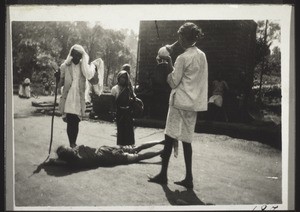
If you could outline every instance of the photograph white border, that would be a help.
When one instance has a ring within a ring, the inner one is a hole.
[[[282,96],[282,204],[278,204],[277,210],[293,210],[295,205],[294,199],[295,193],[294,186],[295,182],[295,149],[295,81],[294,20],[294,15],[293,6],[289,5],[236,5],[232,4],[220,5],[183,4],[177,5],[173,4],[171,5],[15,5],[7,6],[6,39],[5,112],[5,163],[6,209],[9,210],[75,210],[81,211],[90,210],[146,210],[213,210],[251,210],[255,207],[252,205],[227,205],[205,206],[183,206],[179,207],[169,206],[163,207],[159,206],[139,207],[141,206],[131,207],[16,207],[14,203],[14,161],[13,156],[14,142],[13,129],[12,72],[8,72],[12,69],[11,21],[103,21],[105,18],[107,22],[116,20],[124,20],[123,24],[125,28],[132,28],[136,30],[136,25],[130,26],[129,22],[135,23],[140,20],[263,20],[267,19],[272,20],[279,20],[281,28],[281,36],[282,70],[281,74]],[[262,205],[257,205],[258,209]],[[186,14],[182,11],[188,11]]]

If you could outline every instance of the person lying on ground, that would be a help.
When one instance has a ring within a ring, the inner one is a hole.
[[[56,151],[58,158],[52,158],[43,164],[45,165],[68,165],[74,167],[80,168],[99,167],[111,166],[128,164],[135,163],[139,162],[139,161],[152,158],[156,156],[161,155],[162,150],[156,152],[152,152],[140,153],[141,150],[147,149],[159,144],[164,144],[164,140],[162,141],[154,141],[142,144],[142,145],[134,147],[130,146],[114,147],[106,146],[102,146],[98,148],[93,148],[88,146],[82,145],[77,146],[73,148],[66,146],[59,146]]]

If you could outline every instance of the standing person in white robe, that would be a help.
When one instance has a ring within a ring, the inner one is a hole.
[[[62,118],[67,124],[67,133],[70,145],[72,148],[76,146],[76,142],[79,130],[79,123],[85,113],[86,106],[85,103],[85,98],[86,80],[91,80],[95,76],[96,70],[95,66],[92,62],[89,66],[89,56],[81,45],[76,44],[72,46],[66,60],[60,67],[60,75],[59,72],[54,76],[61,78],[58,85],[59,89],[62,85],[63,87],[62,93],[59,104],[59,109],[62,114]]]
[[[172,148],[178,141],[182,141],[183,146],[186,171],[186,176],[182,181],[174,182],[176,184],[189,188],[193,188],[192,161],[192,143],[198,111],[207,111],[208,79],[208,67],[205,53],[196,47],[195,44],[198,38],[201,34],[201,30],[194,24],[189,22],[182,25],[177,32],[179,36],[178,41],[185,51],[178,56],[173,67],[172,60],[169,55],[162,57],[167,61],[172,72],[168,75],[167,80],[168,83],[172,89],[169,100],[169,108],[166,122],[165,133],[165,142],[164,151],[162,155],[162,165],[160,173],[153,177],[149,177],[149,182],[152,182],[162,184],[167,184],[167,172],[170,156],[172,152]]]

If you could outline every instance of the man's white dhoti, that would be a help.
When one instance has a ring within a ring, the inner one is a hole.
[[[188,143],[191,143],[193,139],[197,117],[197,112],[195,111],[190,111],[182,110],[172,107],[174,106],[169,106],[168,114],[166,122],[165,133],[166,134],[171,137],[180,141]]]

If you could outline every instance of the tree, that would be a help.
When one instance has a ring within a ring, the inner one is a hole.
[[[36,61],[37,49],[39,44],[31,39],[22,39],[18,45],[18,50],[20,50],[16,52],[16,59],[14,60],[18,69],[18,73],[22,76],[20,76],[21,80],[23,80],[23,78],[31,78],[33,72],[34,72],[36,65]]]
[[[57,39],[54,34],[55,22],[15,22],[12,24],[13,32],[12,36],[13,44],[13,56],[14,64],[13,69],[16,74],[17,78],[21,79],[25,77],[33,80],[34,81],[38,81],[39,72],[45,72],[52,76],[52,69],[51,64],[56,61],[60,54],[61,48],[60,42]],[[33,74],[38,77],[32,78]]]
[[[128,48],[130,51],[131,58],[130,59],[127,63],[131,64],[132,69],[131,70],[131,74],[132,82],[135,82],[136,85],[136,81],[137,63],[138,45],[138,35],[133,32],[135,31],[131,30],[128,33],[128,31],[124,34],[126,35],[124,43]]]
[[[116,74],[124,63],[135,64],[135,57],[136,51],[134,47],[137,44],[133,41],[137,37],[132,31],[126,30],[117,31],[104,29],[98,24],[92,26],[85,22],[12,22],[13,67],[14,83],[19,83],[25,77],[31,78],[33,82],[41,81],[41,77],[53,78],[53,71],[52,64],[60,65],[64,61],[68,54],[71,47],[76,43],[82,45],[90,56],[90,62],[95,59],[101,57],[104,61],[106,67],[105,72],[105,81],[107,86],[109,77],[114,79]]]
[[[129,61],[131,57],[130,52],[126,46],[124,44],[125,35],[120,31],[110,30],[105,30],[103,51],[103,55],[104,63],[106,67],[105,79],[104,81],[105,85],[109,85],[108,80],[110,75],[112,74],[112,81],[113,83],[116,75],[116,74],[120,69],[123,64],[128,62]]]
[[[89,44],[87,48],[88,48],[88,53],[90,57],[90,60],[92,60],[96,59],[100,57],[102,57],[102,53],[101,49],[103,45],[102,43],[103,39],[102,38],[104,34],[104,30],[100,25],[96,25],[92,28],[91,33],[88,38],[89,40]]]
[[[261,101],[261,89],[263,81],[263,77],[265,73],[270,73],[270,68],[274,67],[275,66],[270,66],[270,62],[269,60],[273,57],[270,57],[271,51],[270,52],[270,47],[276,39],[279,43],[280,41],[280,25],[277,23],[267,20],[265,21],[258,21],[257,24],[257,29],[256,50],[256,62],[255,75],[259,74],[259,91],[258,89],[259,95],[259,99],[257,100]],[[278,59],[278,55],[277,57],[273,58],[274,59]],[[278,51],[275,53],[279,53]]]
[[[280,76],[281,74],[281,52],[279,47],[277,46],[272,49],[272,53],[268,58],[269,70],[269,74],[276,76]]]
[[[59,57],[57,59],[58,64],[60,64],[64,58],[66,58],[69,52],[70,47],[73,45],[71,38],[73,37],[75,33],[74,32],[74,23],[68,22],[56,22],[56,23],[53,29],[53,33],[55,38],[59,43],[61,48],[59,53]]]

